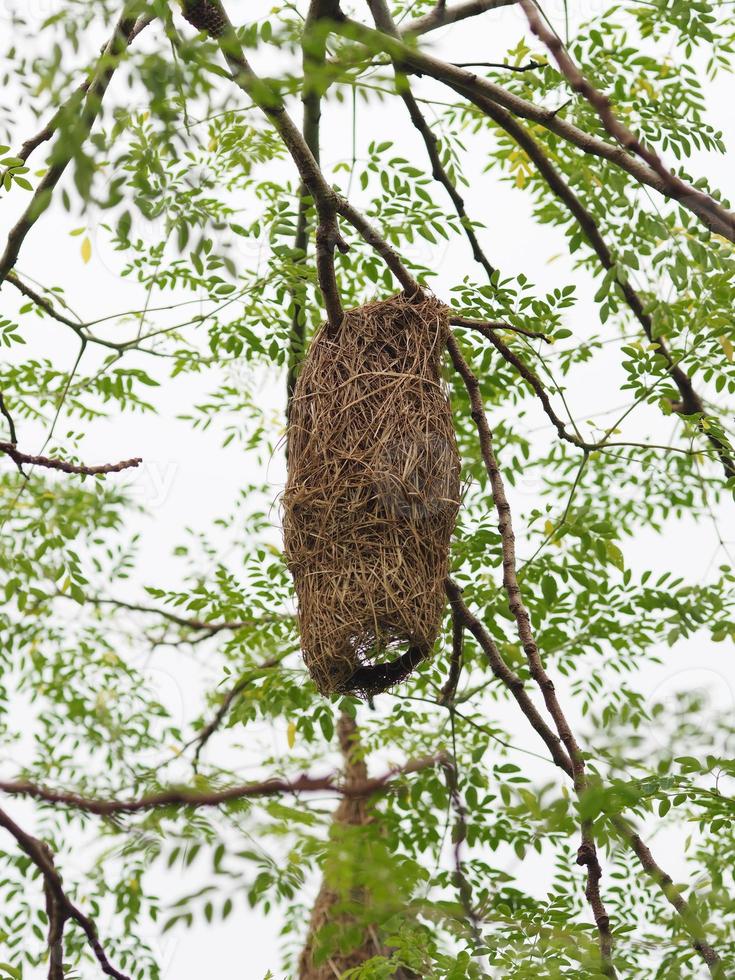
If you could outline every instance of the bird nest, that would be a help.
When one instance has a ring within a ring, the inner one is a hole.
[[[284,533],[286,557],[298,598],[301,641],[305,663],[321,693],[353,692],[367,697],[400,682],[430,653],[440,627],[450,541],[459,505],[459,460],[448,397],[440,377],[440,360],[448,329],[447,308],[431,297],[413,302],[400,295],[346,312],[338,330],[322,325],[308,351],[293,395],[288,432],[288,479],[284,497]]]

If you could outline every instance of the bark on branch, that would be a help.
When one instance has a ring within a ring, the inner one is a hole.
[[[510,507],[492,444],[492,434],[484,411],[478,382],[466,361],[454,337],[450,335],[447,346],[455,368],[465,384],[470,400],[472,417],[477,428],[482,456],[489,476],[494,504],[498,517],[503,559],[503,584],[530,672],[540,691],[571,765],[572,776],[576,794],[581,799],[588,787],[584,757],[557,697],[554,685],[545,669],[522,595],[516,572],[515,541]],[[585,865],[587,869],[586,895],[598,930],[602,972],[611,979],[617,977],[612,957],[613,940],[609,919],[600,890],[601,868],[591,828],[588,822],[582,822],[582,840],[578,854],[578,863]]]

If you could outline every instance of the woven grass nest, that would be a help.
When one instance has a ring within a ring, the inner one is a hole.
[[[459,459],[447,394],[440,377],[440,359],[448,331],[447,308],[431,297],[414,302],[401,295],[348,311],[336,332],[324,324],[312,341],[296,385],[289,422],[288,479],[283,501],[285,551],[298,599],[301,642],[305,663],[321,693],[349,692],[370,697],[403,680],[430,653],[440,627],[449,547],[459,504]]]

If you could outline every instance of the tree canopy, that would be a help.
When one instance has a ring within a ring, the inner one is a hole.
[[[0,368],[0,665],[0,978],[167,978],[161,937],[211,933],[260,911],[277,921],[282,941],[267,954],[271,978],[720,978],[735,975],[733,684],[735,604],[729,534],[735,475],[733,436],[735,216],[726,197],[726,104],[735,43],[731,4],[712,0],[630,0],[581,6],[518,0],[277,0],[273,6],[212,0],[60,0],[6,5],[1,146],[0,329],[6,356]],[[282,547],[280,511],[293,389],[314,331],[350,323],[345,311],[398,294],[407,302],[435,296],[450,324],[441,366],[462,464],[461,507],[452,539],[442,631],[431,656],[399,684],[373,698],[319,694],[301,659],[297,607]],[[217,512],[198,482],[186,497],[186,479],[221,460],[210,493],[228,503]],[[218,976],[263,976],[223,957],[213,942],[209,959]],[[130,438],[177,431],[151,460]],[[183,517],[171,517],[173,480],[183,495]],[[696,680],[700,666],[715,676],[714,693]],[[168,555],[164,523],[181,525]]]

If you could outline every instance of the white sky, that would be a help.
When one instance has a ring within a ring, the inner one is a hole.
[[[207,389],[201,378],[182,377],[153,392],[158,415],[130,416],[88,425],[82,452],[87,462],[110,461],[140,454],[146,462],[132,479],[151,515],[138,523],[144,539],[139,576],[115,591],[116,596],[140,597],[141,584],[160,583],[178,571],[170,556],[184,525],[208,528],[212,519],[229,511],[242,485],[267,480],[274,502],[284,481],[283,459],[275,457],[265,472],[236,445],[223,450],[216,432],[199,433],[176,419]],[[528,198],[483,172],[482,138],[472,141],[473,152],[467,170],[472,185],[464,192],[469,214],[488,225],[481,237],[490,258],[509,274],[525,272],[540,290],[577,281],[579,303],[568,313],[567,324],[578,338],[599,329],[592,287],[572,271],[561,234],[533,223]],[[68,235],[80,223],[54,207],[29,237],[22,252],[21,271],[48,284],[64,284],[71,305],[90,318],[141,305],[139,289],[119,276],[119,257],[105,248],[103,236],[90,227],[94,251],[90,264],[82,264],[78,239]],[[260,980],[270,968],[279,978],[278,915],[266,920],[258,913],[242,908],[227,923],[171,933],[160,944],[164,980],[195,980],[208,975],[229,979]],[[665,667],[647,669],[637,680],[643,692],[657,699],[686,688],[708,686],[716,707],[735,708],[735,669],[731,651],[697,639],[666,653]],[[678,524],[675,536],[642,535],[624,545],[627,565],[673,571],[695,582],[706,574],[718,542],[711,525]],[[500,61],[526,30],[520,12],[507,8],[432,35],[423,41],[449,60]],[[194,665],[164,651],[155,655],[149,668],[168,704],[186,720],[197,713],[199,686],[206,664]],[[595,358],[595,369],[578,369],[568,396],[575,417],[620,405],[620,373],[614,353],[608,362]],[[395,99],[371,113],[360,109],[357,140],[362,148],[371,139],[393,139],[405,154],[423,162],[423,149]],[[76,346],[61,326],[48,321],[33,325],[29,351],[51,357],[58,366],[72,365]],[[330,102],[325,108],[322,130],[324,140],[323,159],[328,165],[348,155],[349,111]],[[724,130],[729,145],[735,136],[735,106],[730,78],[708,83],[710,121]],[[463,243],[454,242],[448,248],[426,252],[427,261],[440,265],[439,293],[470,270],[471,258]],[[704,173],[735,199],[732,161],[701,157],[687,164],[695,176]],[[260,403],[280,411],[283,403],[283,379],[264,375],[253,380]],[[633,417],[630,433],[645,436],[656,430],[668,437],[671,424],[644,408]],[[233,22],[241,22],[269,12],[270,4],[261,0],[232,0],[228,5]],[[9,12],[22,6],[42,19],[56,8],[58,0],[39,0],[27,4],[6,0],[0,7],[0,29]],[[510,494],[517,526],[522,526],[522,514],[537,502],[532,487],[522,485]],[[18,193],[2,201],[0,234],[4,237],[24,199]],[[192,885],[169,874],[159,882],[161,892],[174,900]],[[40,449],[42,433],[23,423],[21,445],[30,452]],[[668,838],[661,842],[661,862],[676,869],[680,848]],[[527,424],[542,426],[536,437],[545,445],[553,436],[543,416],[529,414]],[[519,744],[535,749],[533,740],[518,719],[512,723]],[[261,732],[271,747],[286,751],[284,732]],[[735,539],[731,511],[718,516],[724,538]],[[6,286],[1,293],[6,314],[18,306],[15,291]],[[603,4],[571,2],[572,14],[601,9]],[[544,7],[560,23],[561,1],[555,0]],[[272,66],[254,54],[255,70],[269,70]],[[254,760],[244,759],[240,769],[246,778]],[[84,980],[98,975],[91,966],[83,971]],[[141,363],[154,374],[157,366],[149,359]],[[56,432],[61,441],[66,428],[62,421]],[[435,199],[444,200],[443,190],[438,187]],[[32,122],[21,138],[36,130]],[[110,101],[122,94],[113,88]]]

